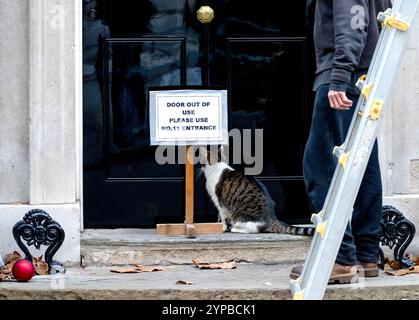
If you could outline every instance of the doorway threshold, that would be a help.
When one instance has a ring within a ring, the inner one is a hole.
[[[99,230],[92,229],[83,231],[81,240],[82,252],[82,266],[108,266],[133,264],[154,265],[177,265],[192,264],[192,260],[211,263],[215,262],[234,261],[267,264],[290,263],[298,263],[304,261],[307,252],[312,238],[279,234],[236,234],[228,233],[213,235],[205,235],[199,236],[195,239],[188,239],[184,236],[158,236],[156,230],[130,229]]]

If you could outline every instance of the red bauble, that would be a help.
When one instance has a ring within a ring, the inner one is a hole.
[[[27,282],[31,280],[35,275],[35,270],[33,265],[30,261],[26,260],[18,260],[14,265],[12,269],[12,273],[15,279],[20,282]]]

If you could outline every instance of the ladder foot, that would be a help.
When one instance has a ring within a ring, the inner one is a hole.
[[[293,300],[304,300],[304,290],[301,289],[300,283],[300,279],[295,280],[291,281],[291,291],[293,296]]]

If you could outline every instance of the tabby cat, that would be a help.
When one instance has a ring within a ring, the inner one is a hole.
[[[305,235],[312,236],[315,230],[310,227],[300,227],[292,226],[278,220],[275,214],[275,203],[271,198],[265,186],[252,177],[246,176],[230,167],[225,161],[224,152],[222,147],[218,152],[209,151],[204,148],[200,148],[202,170],[206,178],[206,188],[213,202],[217,208],[224,227],[224,231],[230,231],[234,233],[281,233],[295,235]]]

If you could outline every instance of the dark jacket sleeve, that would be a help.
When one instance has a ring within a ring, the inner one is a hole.
[[[351,76],[353,72],[358,65],[365,47],[367,36],[367,31],[369,23],[369,9],[368,0],[333,0],[333,14],[335,38],[335,51],[330,89],[338,91],[346,91],[351,80]]]

